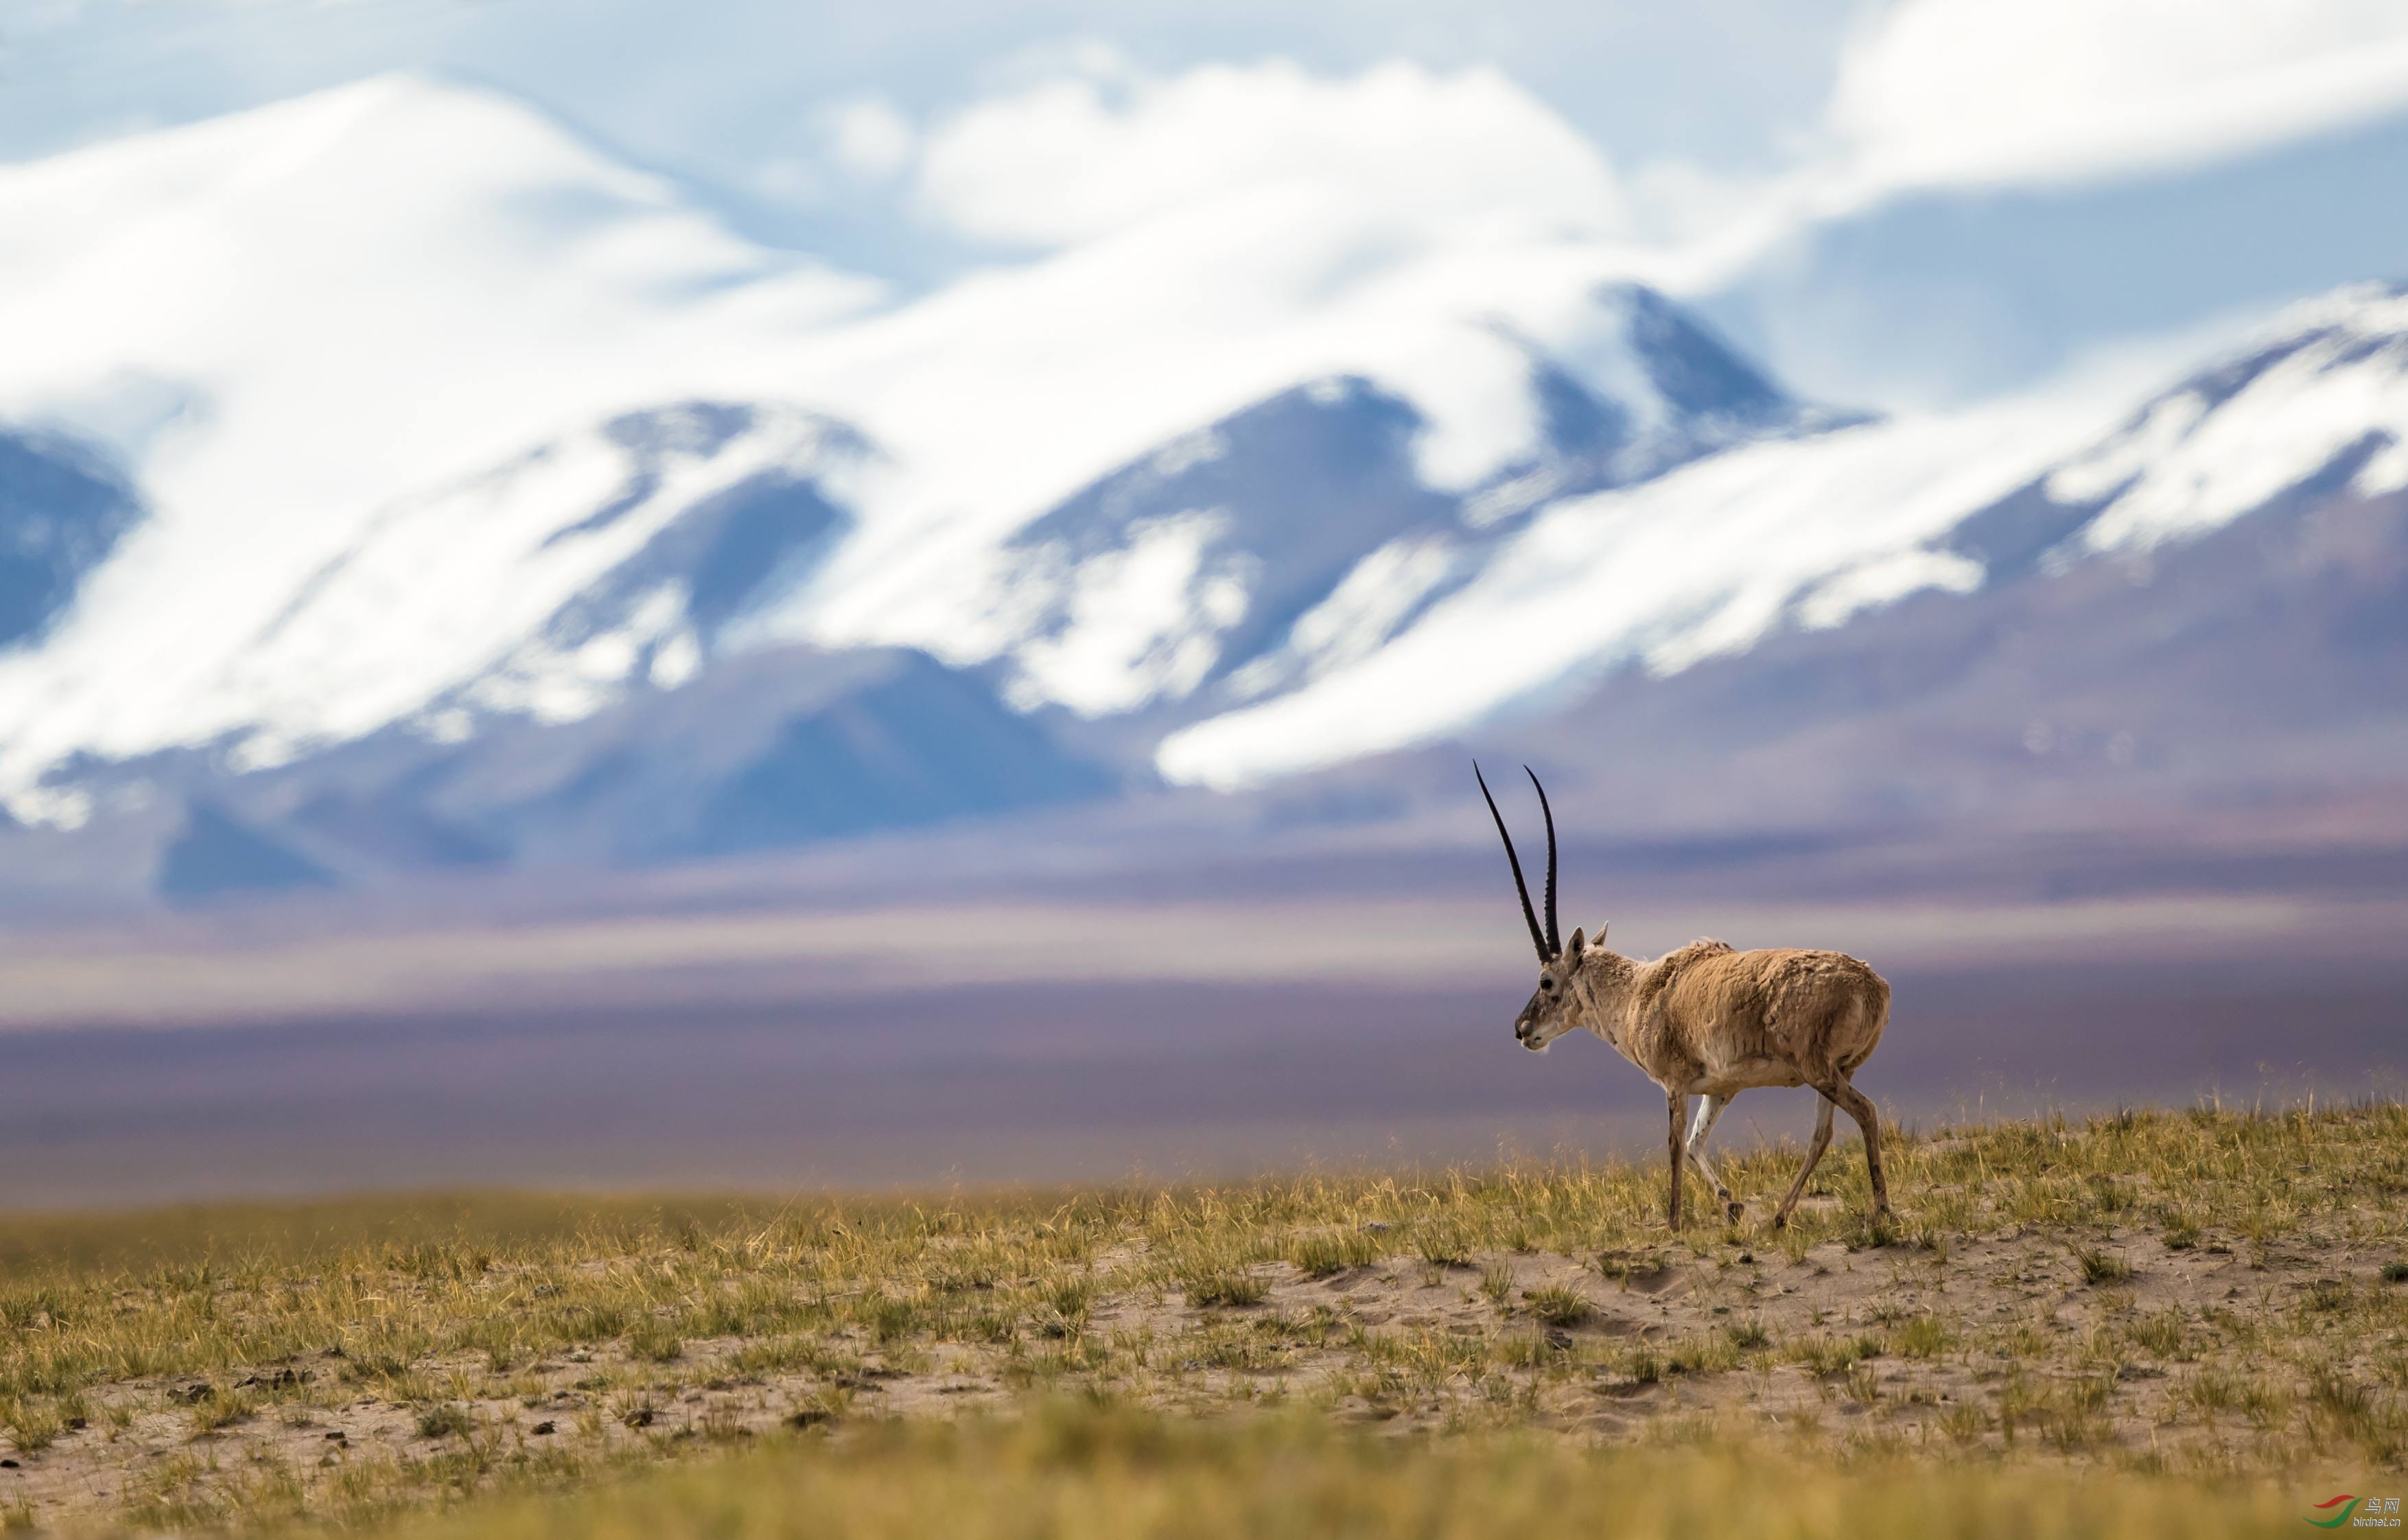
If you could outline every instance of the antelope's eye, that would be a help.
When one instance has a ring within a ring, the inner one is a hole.
[[[1555,986],[1552,979],[1542,977],[1541,987],[1542,991],[1552,991]]]

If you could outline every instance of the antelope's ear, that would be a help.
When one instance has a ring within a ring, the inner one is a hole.
[[[1576,927],[1566,946],[1564,955],[1568,960],[1577,963],[1586,945],[1583,930]]]

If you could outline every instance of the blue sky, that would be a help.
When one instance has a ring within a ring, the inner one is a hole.
[[[1634,237],[1686,252],[1671,281],[1809,393],[1885,406],[1961,399],[2043,380],[2089,354],[2190,331],[2211,336],[2288,298],[2352,280],[2408,273],[2408,211],[2393,193],[2408,162],[2408,13],[2387,0],[2039,0],[2011,7],[1972,0],[1850,6],[1813,0],[1500,5],[1223,3],[828,6],[725,0],[16,0],[0,30],[0,158],[23,159],[404,69],[500,90],[533,103],[618,155],[673,176],[745,235],[921,292],[1044,244],[965,223],[929,186],[930,151],[982,109],[1080,81],[1100,105],[1086,131],[1174,160],[1243,127],[1244,93],[1225,94],[1232,123],[1189,119],[1147,139],[1145,103],[1205,68],[1291,62],[1312,79],[1340,82],[1399,59],[1440,76],[1492,69],[1595,149]]]

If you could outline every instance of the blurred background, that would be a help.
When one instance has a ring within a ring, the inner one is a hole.
[[[1480,756],[1533,864],[1545,842],[1522,764],[1546,778],[1562,842],[1565,918],[1641,955],[1698,936],[1856,951],[1894,980],[1894,1028],[1864,1084],[1909,1121],[2127,1101],[2396,1093],[2408,968],[2408,16],[2385,0],[1603,4],[823,6],[545,0],[28,0],[0,22],[0,1205],[21,1207],[384,1186],[930,1187],[1613,1149],[1659,1138],[1656,1092],[1593,1041],[1530,1057],[1509,1035],[1534,963],[1470,766]],[[1740,1139],[1801,1133],[1807,1093],[1767,1093],[1731,1114]]]

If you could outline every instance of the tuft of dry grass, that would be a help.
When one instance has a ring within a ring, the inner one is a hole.
[[[1575,1289],[1560,1285],[1525,1290],[1524,1298],[1531,1316],[1547,1325],[1558,1328],[1571,1328],[1586,1324],[1596,1313],[1587,1299]]]
[[[1200,1308],[1223,1307],[1242,1307],[1259,1304],[1269,1293],[1269,1281],[1253,1273],[1236,1269],[1224,1269],[1189,1274],[1185,1288],[1188,1302]]]
[[[2075,1257],[2084,1283],[2093,1286],[2124,1282],[2133,1275],[2133,1269],[2128,1261],[2122,1257],[2094,1246],[2086,1246],[2076,1250]]]

